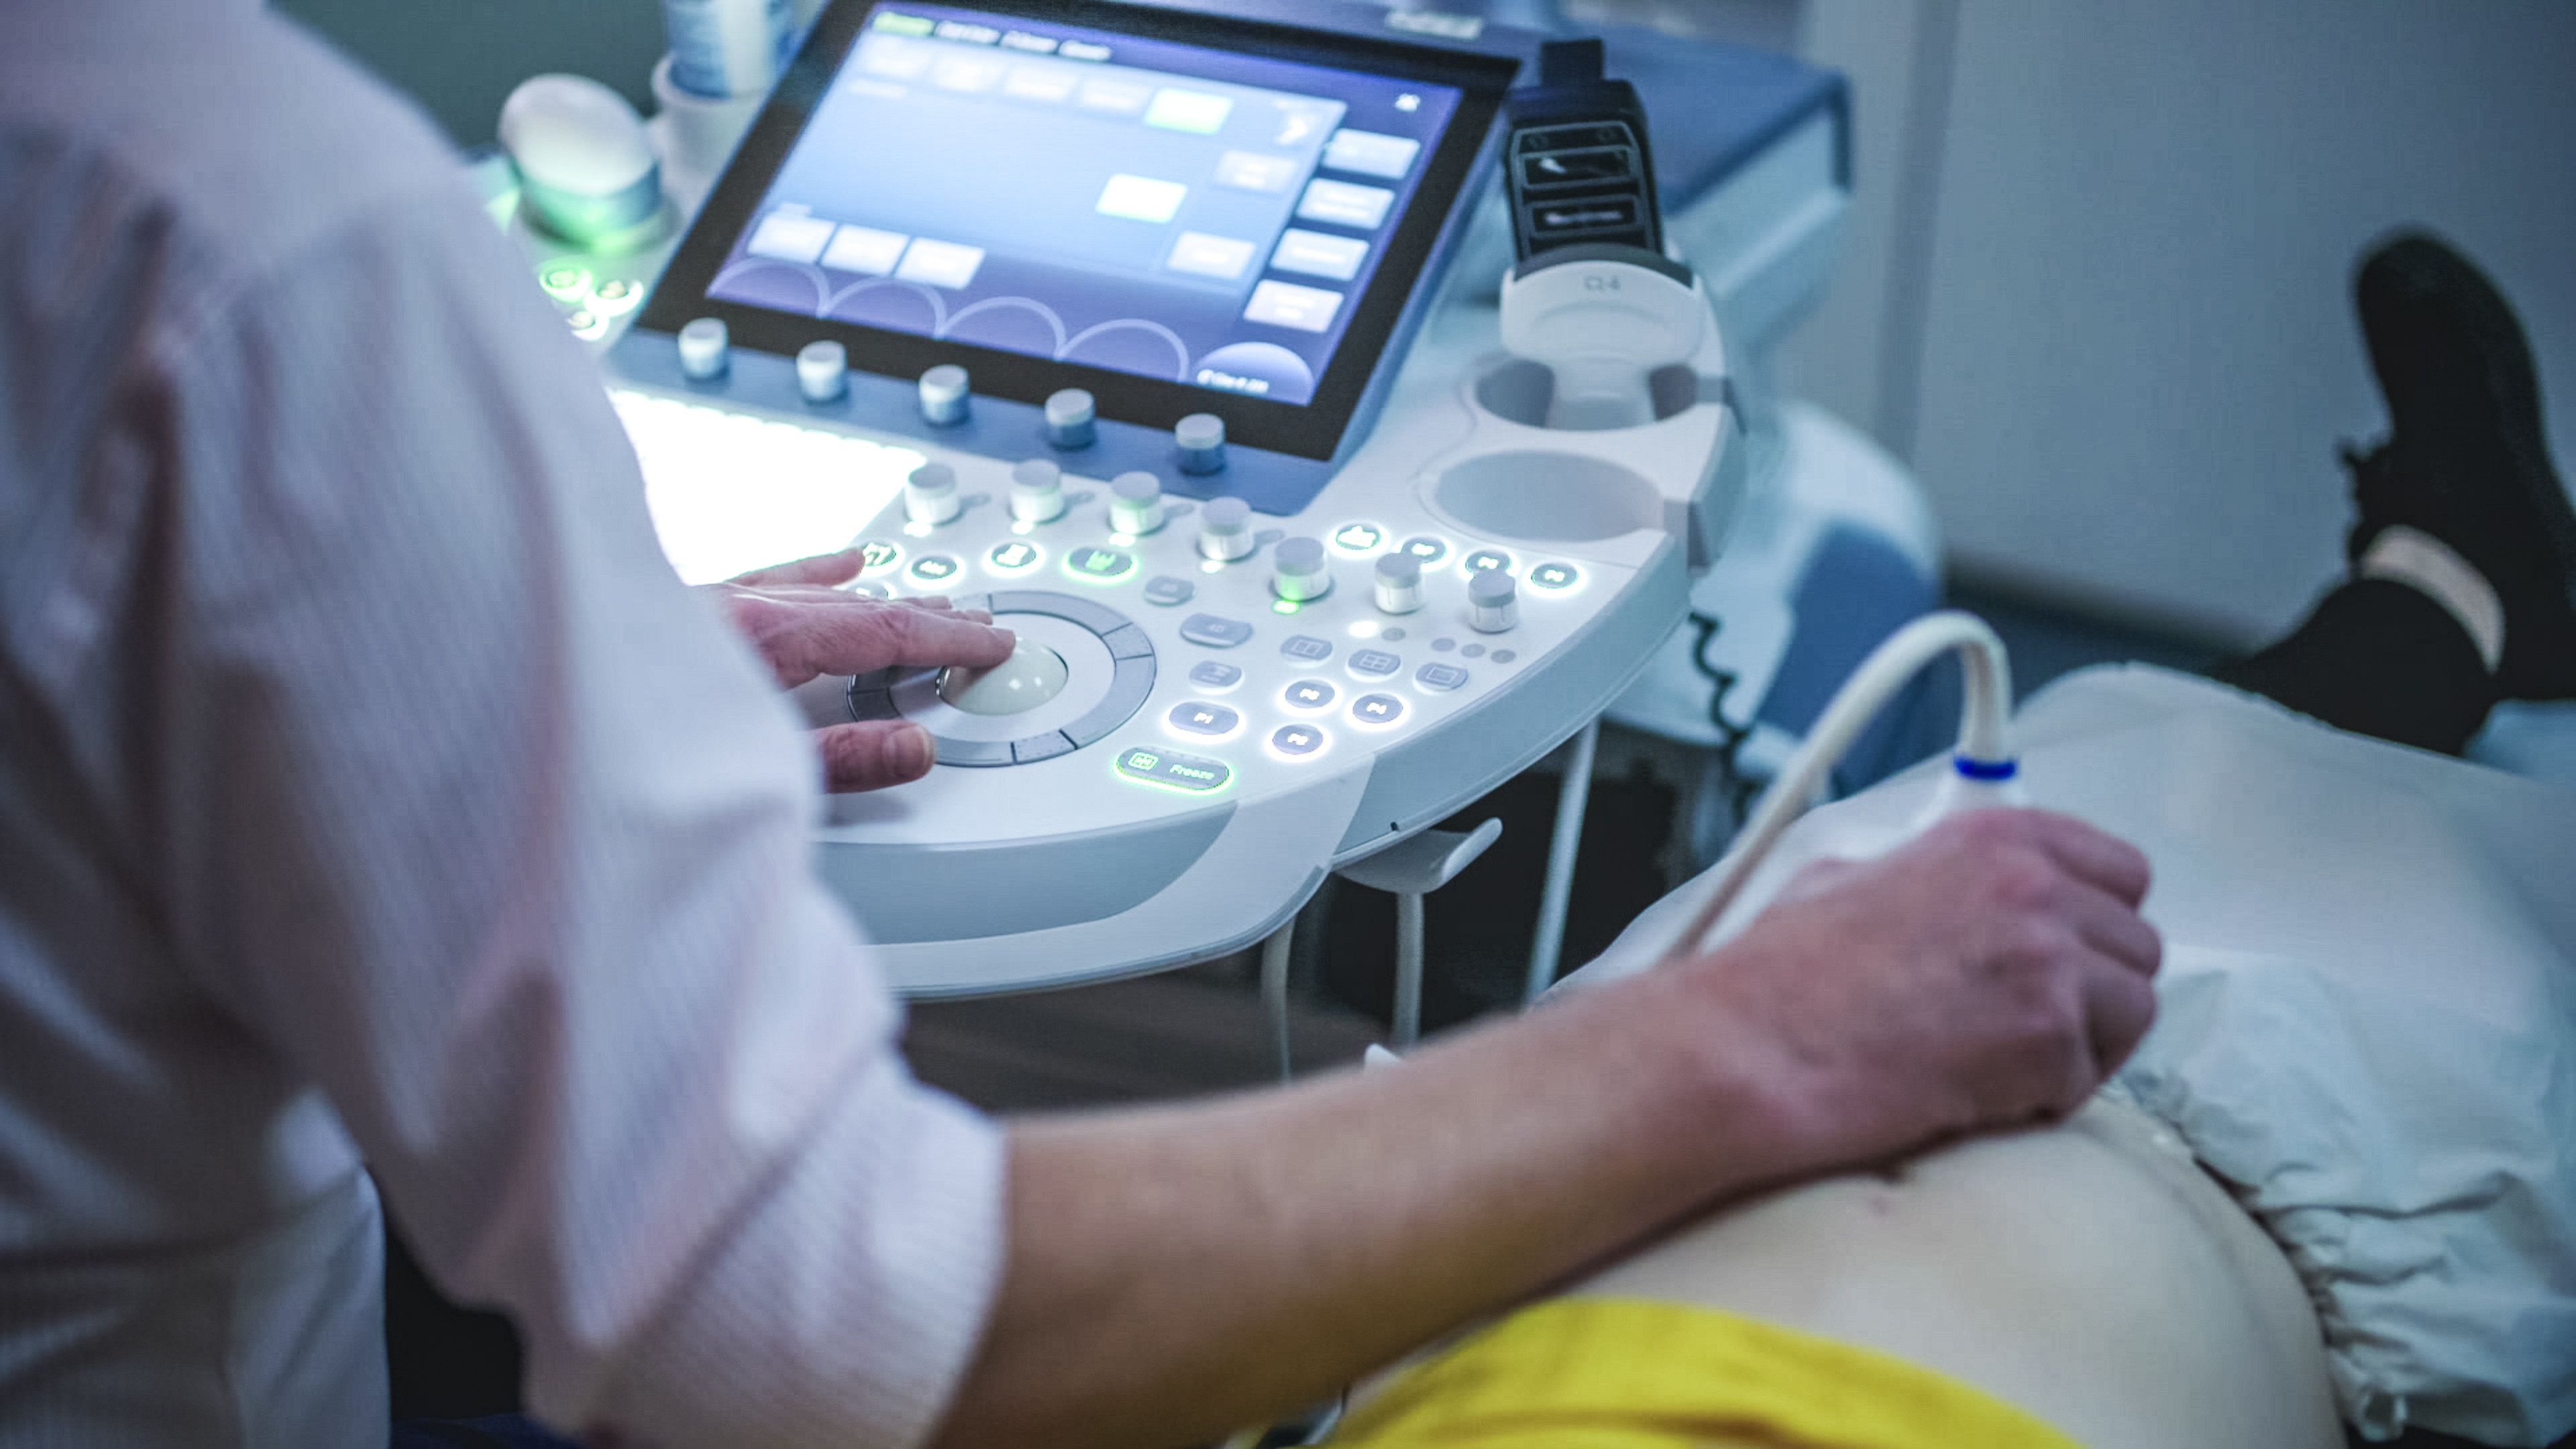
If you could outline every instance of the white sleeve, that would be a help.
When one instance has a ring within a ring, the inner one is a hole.
[[[137,846],[164,893],[173,944],[207,990],[331,1096],[432,1273],[454,1294],[506,1304],[527,1340],[535,1405],[555,1422],[636,1442],[908,1445],[934,1428],[974,1349],[1001,1268],[1003,1149],[993,1124],[910,1079],[896,1050],[901,1013],[846,915],[809,872],[817,764],[761,668],[660,558],[633,459],[596,374],[460,186],[380,207],[229,298],[196,299],[153,356],[162,466],[137,566],[164,645],[136,713],[153,787]]]

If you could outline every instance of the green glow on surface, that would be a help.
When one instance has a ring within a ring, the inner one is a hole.
[[[871,28],[908,36],[931,36],[934,31],[933,22],[928,18],[891,11],[881,11],[873,19]]]
[[[633,281],[614,278],[600,283],[593,289],[589,304],[592,310],[606,316],[620,315],[634,309],[642,300],[644,288]]]
[[[541,288],[558,301],[568,303],[578,303],[587,299],[594,281],[593,273],[587,268],[572,262],[552,262],[539,268],[538,277]]]
[[[1067,576],[1083,581],[1101,585],[1108,585],[1120,582],[1135,571],[1135,561],[1131,558],[1120,560],[1114,571],[1106,572],[1091,568],[1077,567],[1073,561],[1073,555],[1069,553],[1062,567]],[[1089,556],[1095,560],[1101,558],[1101,551],[1096,550]]]
[[[1225,777],[1215,785],[1205,788],[1193,788],[1130,773],[1127,767],[1129,760],[1141,757],[1149,762],[1141,768],[1150,769],[1159,764],[1165,752],[1149,747],[1133,747],[1119,751],[1113,760],[1112,769],[1122,781],[1159,789],[1192,798],[1212,798],[1230,789],[1236,778],[1236,772],[1219,762],[1219,767],[1225,770]]]
[[[1274,613],[1285,615],[1293,615],[1300,611],[1301,606],[1298,602],[1282,599],[1274,601],[1271,607]]]

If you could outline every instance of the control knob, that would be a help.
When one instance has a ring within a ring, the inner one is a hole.
[[[1517,624],[1516,581],[1500,568],[1472,574],[1469,582],[1470,624],[1479,632],[1498,633],[1510,630]]]
[[[681,327],[676,340],[683,375],[693,381],[710,381],[723,376],[729,367],[729,333],[724,320],[712,317],[699,317]]]
[[[1142,536],[1159,530],[1164,521],[1159,480],[1150,472],[1135,470],[1118,475],[1111,484],[1110,520],[1115,531],[1133,536]]]
[[[1374,583],[1376,605],[1383,613],[1406,614],[1417,610],[1423,605],[1422,572],[1420,559],[1401,549],[1380,555],[1375,564]]]
[[[921,465],[908,476],[904,491],[904,502],[907,518],[914,523],[933,526],[947,523],[959,516],[962,506],[955,471],[946,464],[932,462]]]
[[[1213,413],[1197,413],[1182,417],[1174,426],[1174,438],[1180,467],[1183,472],[1195,475],[1213,474],[1226,468],[1226,428],[1223,418]]]
[[[1250,523],[1250,506],[1239,498],[1223,497],[1209,501],[1200,511],[1201,522],[1198,549],[1204,557],[1221,562],[1240,560],[1251,555],[1257,547],[1257,540]]]
[[[1320,540],[1311,537],[1297,536],[1281,540],[1274,549],[1273,591],[1279,599],[1295,604],[1320,599],[1331,591],[1332,580],[1324,546]]]
[[[970,376],[966,368],[955,364],[941,364],[925,370],[917,381],[918,407],[925,421],[937,426],[953,426],[967,420],[971,395]]]
[[[1061,450],[1076,450],[1090,447],[1096,439],[1096,405],[1092,394],[1080,388],[1066,388],[1049,395],[1043,407],[1047,440],[1052,447]]]
[[[800,394],[809,402],[820,404],[840,400],[847,392],[847,359],[845,346],[837,340],[819,340],[808,344],[798,352],[795,363]]]
[[[1060,517],[1065,510],[1060,468],[1053,462],[1043,459],[1030,459],[1015,465],[1009,507],[1014,520],[1031,523],[1044,523]]]

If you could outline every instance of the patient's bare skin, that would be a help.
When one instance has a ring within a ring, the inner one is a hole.
[[[2342,1446],[2315,1315],[2286,1258],[2159,1124],[2126,1105],[2098,1098],[2062,1126],[1958,1143],[1888,1173],[1834,1177],[1736,1205],[1574,1286],[1570,1292],[1697,1302],[1883,1351],[1964,1380],[2036,1415],[2094,1449],[2304,1449]]]

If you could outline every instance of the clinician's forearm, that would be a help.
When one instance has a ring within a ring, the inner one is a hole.
[[[1314,1400],[1476,1314],[1503,1306],[1717,1197],[1790,1169],[1792,1150],[1743,1055],[1657,1025],[1659,982],[1610,993],[1424,1053],[1397,1071],[1334,1077],[1291,1092],[1212,1105],[1022,1125],[1012,1134],[1009,1265],[984,1343],[941,1439],[942,1444],[1147,1445],[1199,1441]]]
[[[1953,816],[1885,857],[1810,869],[1731,944],[1426,1053],[1400,1069],[1227,1104],[1023,1127],[1011,1142],[1007,1264],[996,1307],[946,1428],[947,1444],[1153,1445],[1206,1437],[1313,1398],[1484,1311],[1505,1305],[1681,1216],[1760,1186],[1885,1158],[1979,1129],[2060,1117],[2080,1107],[2151,1021],[2159,940],[2135,912],[2149,882],[2144,856],[2074,820],[2031,810]]]

